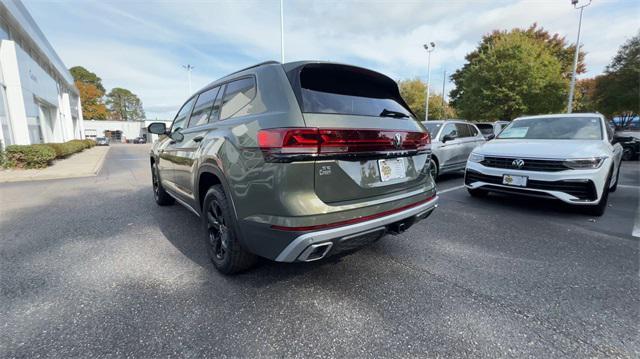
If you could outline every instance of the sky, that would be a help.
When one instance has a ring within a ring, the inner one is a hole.
[[[192,85],[193,91],[231,72],[267,60],[280,60],[280,0],[160,1],[22,0],[67,67],[81,65],[101,76],[105,88],[126,87],[141,97],[148,119],[170,119],[189,95],[187,73],[182,65],[192,64]],[[434,41],[437,47],[431,56],[431,89],[440,94],[445,71],[449,74],[464,65],[464,56],[476,47],[483,35],[495,29],[525,28],[536,23],[553,33],[559,33],[572,43],[576,41],[579,12],[572,7],[570,0],[448,1],[360,1],[284,0],[284,26],[285,62],[300,60],[324,60],[353,64],[382,72],[395,79],[419,78],[427,80],[427,55],[421,44]],[[594,0],[584,11],[581,42],[586,53],[587,73],[579,77],[591,77],[601,73],[622,44],[640,30],[640,0]],[[447,79],[445,93],[449,92],[454,85]]]

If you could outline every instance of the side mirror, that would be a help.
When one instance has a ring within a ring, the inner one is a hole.
[[[446,135],[444,135],[442,141],[444,143],[455,139],[455,137],[448,134]]]
[[[488,134],[487,141],[494,139],[496,137],[495,134],[490,134],[489,136]]]
[[[156,123],[151,123],[148,127],[148,132],[151,133],[155,134],[162,135],[166,134],[167,129],[166,128],[166,124],[161,122],[154,122]]]

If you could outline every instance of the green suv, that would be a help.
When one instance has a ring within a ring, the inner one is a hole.
[[[168,130],[163,123],[152,123],[147,131],[162,136],[154,143],[150,156],[155,201],[160,205],[169,205],[176,201],[201,217],[209,255],[215,267],[223,273],[233,273],[249,268],[258,256],[281,262],[312,261],[355,249],[380,238],[387,233],[397,234],[430,215],[437,205],[436,188],[429,172],[430,136],[400,95],[396,84],[390,77],[360,67],[324,62],[298,62],[290,63],[266,62],[236,72],[210,84],[189,98],[179,111]]]

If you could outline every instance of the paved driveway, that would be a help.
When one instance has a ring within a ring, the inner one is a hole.
[[[624,163],[619,191],[611,195],[608,212],[596,221],[554,202],[493,195],[483,200],[468,197],[459,175],[445,177],[440,183],[442,203],[435,214],[400,236],[386,238],[361,251],[339,259],[309,264],[279,264],[265,261],[248,273],[226,278],[213,270],[206,257],[197,218],[179,205],[160,209],[153,203],[147,157],[148,145],[113,145],[100,176],[90,178],[0,185],[0,357],[185,356],[288,356],[385,357],[434,356],[639,357],[639,313],[638,238],[632,236],[640,189],[638,161]]]

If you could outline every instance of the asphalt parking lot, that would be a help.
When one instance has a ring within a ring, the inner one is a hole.
[[[484,199],[471,198],[462,187],[462,175],[448,175],[440,181],[441,203],[434,215],[397,237],[390,236],[354,254],[317,263],[282,264],[265,261],[248,273],[230,277],[219,275],[208,262],[197,218],[179,205],[160,209],[153,201],[148,166],[148,145],[113,145],[102,171],[97,177],[0,185],[0,267],[1,279],[0,357],[156,357],[165,356],[198,357],[313,356],[354,357],[463,356],[500,357],[638,357],[640,353],[639,325],[640,317],[639,239],[631,234],[639,225],[640,165],[636,162],[623,162],[619,190],[610,196],[610,206],[603,217],[595,219],[552,201],[492,195]]]

